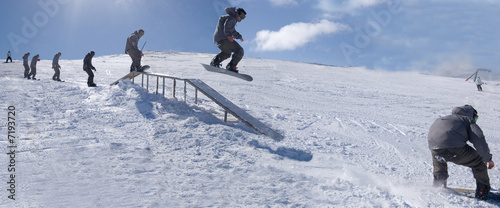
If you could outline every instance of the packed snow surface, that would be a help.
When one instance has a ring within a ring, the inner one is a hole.
[[[43,54],[37,68],[39,81],[23,79],[22,61],[0,64],[0,99],[2,118],[0,147],[1,207],[498,207],[495,202],[477,200],[432,187],[432,165],[426,139],[429,127],[436,118],[450,114],[453,107],[470,104],[479,111],[478,124],[484,131],[495,161],[499,160],[500,136],[500,83],[484,77],[483,92],[478,92],[474,84],[463,79],[434,76],[411,72],[391,72],[249,58],[240,63],[239,72],[252,75],[255,81],[248,82],[229,76],[206,71],[200,64],[209,62],[214,54],[167,52],[147,52],[142,62],[151,66],[150,71],[181,78],[200,79],[254,117],[285,136],[284,141],[276,142],[229,116],[229,123],[223,123],[224,110],[201,93],[195,105],[195,89],[188,84],[184,95],[184,82],[177,81],[175,99],[173,95],[173,80],[166,79],[165,95],[155,93],[156,79],[149,81],[148,88],[141,86],[140,76],[134,82],[124,81],[115,86],[108,85],[128,73],[131,59],[126,55],[94,57],[96,89],[86,86],[87,75],[82,69],[83,60],[60,60],[62,82],[52,81],[52,55]],[[448,186],[475,189],[475,183],[469,168],[450,164]],[[12,109],[15,113],[15,162],[9,159],[12,146],[8,142],[8,118]],[[500,165],[489,171],[493,191],[500,191]],[[15,175],[15,200],[10,199],[9,183],[11,175]],[[13,164],[16,171],[9,171],[8,166]]]

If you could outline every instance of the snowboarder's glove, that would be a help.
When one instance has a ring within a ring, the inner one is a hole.
[[[492,169],[495,165],[493,161],[489,161],[491,162],[486,162],[485,165],[489,168],[487,169]]]

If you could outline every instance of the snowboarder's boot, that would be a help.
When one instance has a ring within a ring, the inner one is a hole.
[[[479,185],[478,183],[478,186],[476,190],[475,197],[482,200],[487,200],[488,196],[488,192],[489,193],[491,188],[489,186],[483,185]]]
[[[434,179],[433,184],[434,187],[442,188],[446,188],[447,187],[447,183],[446,179]]]
[[[143,66],[139,65],[137,69],[137,72],[144,72],[144,70]]]
[[[238,73],[237,67],[235,66],[231,63],[229,63],[226,67],[226,69],[233,72]]]
[[[219,55],[215,56],[212,60],[210,64],[211,66],[221,68],[221,62],[219,56],[217,56]]]
[[[90,84],[89,83],[88,87],[96,87],[98,86],[94,83]]]

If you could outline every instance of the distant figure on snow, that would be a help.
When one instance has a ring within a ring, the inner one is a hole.
[[[244,9],[240,8],[236,9],[235,7],[229,7],[225,9],[227,14],[220,17],[214,34],[214,42],[221,51],[221,52],[214,57],[209,65],[216,67],[221,67],[221,62],[229,58],[234,51],[234,53],[230,62],[226,65],[226,69],[238,73],[237,66],[243,57],[244,53],[243,49],[234,39],[239,39],[243,42],[244,40],[241,34],[236,31],[235,28],[237,22],[241,22],[245,18],[247,13]]]
[[[490,151],[484,135],[481,129],[476,123],[478,118],[477,111],[470,105],[453,108],[452,115],[446,116],[436,119],[430,128],[428,135],[428,142],[431,152],[433,160],[433,164],[434,186],[438,187],[441,186],[446,187],[446,181],[449,176],[448,173],[447,162],[451,162],[471,168],[474,177],[476,181],[476,190],[475,197],[481,199],[486,200],[489,192],[491,188],[488,173],[488,169],[492,169],[494,165]],[[467,142],[473,143],[474,147],[469,146]]]
[[[29,51],[28,53],[24,54],[23,58],[22,56],[23,60],[23,65],[25,69],[24,74],[24,78],[28,78],[28,77],[30,70],[28,62],[28,59],[30,55]]]
[[[9,59],[12,64],[11,52],[9,51],[8,50],[6,62],[4,63],[8,63],[8,61]]]
[[[52,64],[52,68],[54,69],[55,73],[56,74],[54,74],[52,79],[56,81],[61,81],[60,78],[60,68],[61,68],[58,62],[59,62],[59,59],[61,55],[61,52],[59,52],[54,56]]]
[[[482,91],[482,86],[480,85],[484,84],[481,79],[482,78],[478,77],[477,78],[475,82],[477,86],[478,91]]]
[[[39,59],[39,54],[38,54],[33,57],[30,65],[31,71],[28,75],[27,79],[31,79],[36,80],[36,78],[35,78],[37,70],[36,69],[37,62]]]
[[[94,79],[94,74],[92,71],[92,70],[96,71],[95,67],[92,64],[92,59],[96,52],[92,51],[86,55],[84,59],[83,71],[84,70],[88,75],[88,82],[87,80],[88,87],[96,87],[96,85],[94,82],[93,77]]]
[[[133,71],[143,71],[141,64],[141,59],[144,54],[138,48],[138,42],[140,38],[144,35],[144,30],[140,29],[141,30],[136,31],[130,35],[127,39],[125,53],[130,55],[132,62],[130,69],[131,73]]]

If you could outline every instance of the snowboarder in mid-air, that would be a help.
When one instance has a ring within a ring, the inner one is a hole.
[[[24,54],[23,58],[22,56],[23,60],[23,65],[25,69],[24,74],[24,78],[28,78],[28,77],[30,70],[28,62],[29,59],[28,59],[30,55],[29,51],[28,53]]]
[[[446,181],[449,176],[448,171],[447,162],[451,162],[471,168],[474,177],[476,181],[476,190],[475,197],[479,199],[486,200],[491,188],[488,173],[488,169],[492,169],[494,165],[487,142],[481,129],[476,123],[478,118],[477,111],[469,105],[452,108],[452,115],[446,116],[436,119],[430,128],[428,135],[428,142],[431,152],[433,160],[433,164],[434,186],[439,187],[439,186],[446,187]],[[468,145],[468,141],[473,144],[474,148]]]
[[[92,59],[96,52],[92,51],[86,55],[84,59],[84,62],[83,69],[88,75],[88,82],[87,80],[88,87],[96,87],[96,85],[94,82],[93,77],[94,79],[94,74],[92,71],[92,70],[96,71],[95,67],[92,64]]]
[[[228,14],[220,17],[214,34],[214,42],[221,51],[221,52],[214,57],[209,65],[216,67],[221,67],[221,62],[231,57],[232,52],[233,53],[231,61],[227,64],[226,69],[234,72],[238,73],[237,66],[241,59],[243,58],[244,52],[243,48],[234,40],[239,39],[244,42],[242,35],[235,30],[236,23],[241,21],[245,18],[247,13],[244,9],[240,8],[236,9],[235,7],[229,7],[224,10]]]
[[[52,79],[56,81],[61,81],[60,78],[60,69],[61,67],[58,62],[59,62],[59,59],[61,55],[61,52],[58,53],[54,56],[52,64],[52,68],[54,69],[55,73],[56,74],[54,74]]]
[[[37,55],[33,57],[30,65],[31,70],[32,71],[28,74],[27,79],[31,79],[36,80],[35,75],[36,77],[36,66],[39,58],[39,54],[37,54]]]
[[[138,42],[140,38],[144,35],[144,30],[140,29],[140,30],[136,31],[130,35],[127,39],[125,53],[129,55],[132,59],[132,63],[130,69],[131,72],[136,71],[143,71],[141,64],[141,59],[144,55],[141,50],[138,49]]]

